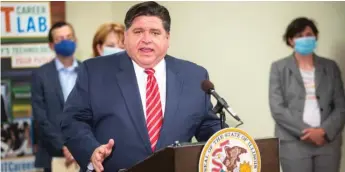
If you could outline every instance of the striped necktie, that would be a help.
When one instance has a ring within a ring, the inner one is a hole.
[[[163,115],[158,84],[154,75],[155,72],[154,69],[149,68],[151,69],[145,69],[145,73],[149,74],[148,75],[147,79],[146,92],[146,112],[147,118],[146,122],[150,141],[151,143],[151,147],[153,151],[155,150],[156,146],[160,133],[163,121]]]

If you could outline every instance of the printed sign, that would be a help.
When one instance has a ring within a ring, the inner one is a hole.
[[[47,37],[51,23],[51,17],[50,6],[49,2],[1,2],[1,38],[20,37]]]
[[[3,161],[3,158],[10,158],[21,157],[25,156],[32,155],[33,151],[32,150],[32,140],[31,131],[32,125],[31,118],[18,118],[13,120],[13,122],[9,123],[2,123],[1,128],[1,161]]]
[[[29,172],[36,171],[35,167],[34,166],[35,157],[33,156],[28,156],[26,157],[6,159],[2,159],[1,162],[1,172]]]
[[[261,164],[260,153],[255,141],[247,133],[242,130],[234,128],[228,128],[220,130],[216,133],[208,140],[203,149],[199,161],[199,172],[260,172],[261,168]]]
[[[17,44],[9,45],[11,44],[2,45],[1,48],[1,57],[11,57],[12,61],[12,68],[25,68],[38,67],[48,62],[54,58],[55,54],[49,47],[49,43],[43,43],[41,44]]]

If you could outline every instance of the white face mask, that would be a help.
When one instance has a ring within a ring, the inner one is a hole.
[[[124,51],[126,50],[120,48],[114,47],[103,47],[103,51],[102,56],[104,56],[113,54]]]

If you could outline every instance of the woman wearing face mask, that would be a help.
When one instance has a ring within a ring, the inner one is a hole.
[[[275,134],[280,140],[280,159],[283,172],[339,172],[341,155],[341,135],[345,121],[345,102],[343,84],[339,68],[335,61],[321,57],[314,53],[317,44],[318,36],[318,30],[314,23],[310,19],[302,17],[292,21],[287,28],[284,37],[284,42],[294,50],[290,56],[279,60],[272,63],[270,71],[269,88],[269,101],[271,113],[276,123],[275,128]]]
[[[94,36],[93,41],[93,57],[102,56],[113,54],[119,52],[124,51],[124,36],[125,26],[121,24],[115,23],[105,23],[100,26]]]

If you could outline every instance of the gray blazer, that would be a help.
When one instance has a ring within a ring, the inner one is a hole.
[[[269,103],[272,116],[276,123],[275,128],[275,135],[281,140],[299,140],[303,130],[312,127],[303,122],[303,113],[306,94],[302,78],[295,59],[293,55],[287,57],[272,63],[270,71],[269,84]],[[316,92],[321,114],[321,127],[326,131],[326,135],[329,141],[337,140],[341,141],[341,134],[345,121],[345,100],[343,84],[341,78],[341,73],[335,61],[320,57],[314,54],[315,76]]]

